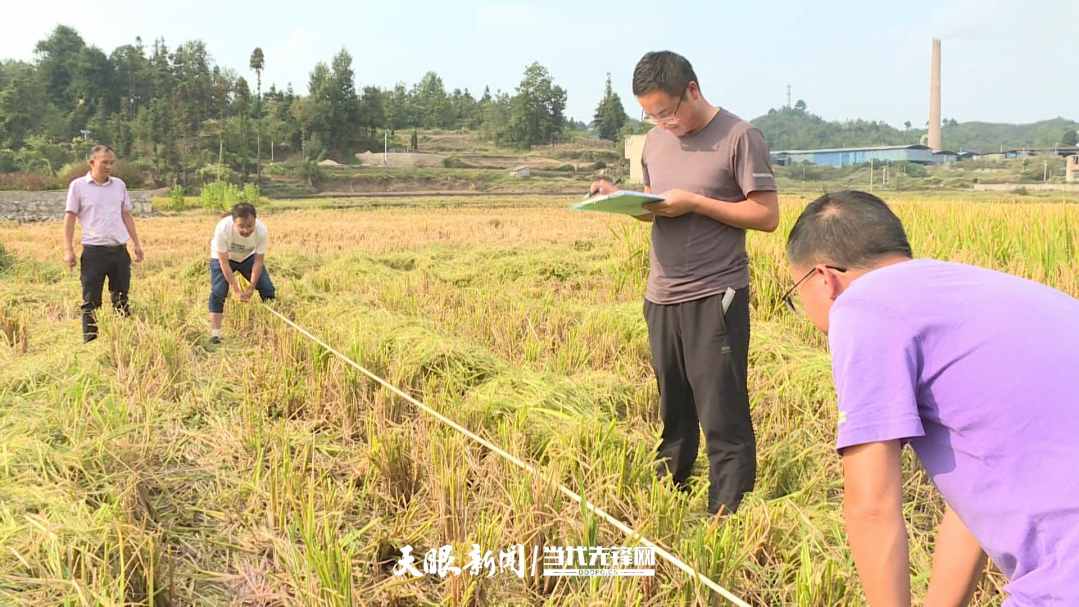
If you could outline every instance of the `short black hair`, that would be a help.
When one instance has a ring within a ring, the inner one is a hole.
[[[114,150],[110,146],[102,144],[100,144],[93,147],[90,153],[91,158],[102,152],[115,154]]]
[[[633,74],[632,87],[634,96],[640,96],[658,89],[673,97],[681,97],[691,80],[700,84],[690,63],[685,57],[670,51],[656,51],[647,53],[639,60]]]
[[[235,204],[232,208],[231,214],[234,219],[241,218],[257,217],[256,211],[253,205],[249,203],[243,202]]]
[[[862,191],[842,191],[823,195],[808,205],[803,211],[790,232],[786,247],[789,262],[797,268],[806,268],[819,263],[835,264],[850,269],[865,269],[888,257],[899,255],[913,258],[912,249],[900,220],[881,198]]]

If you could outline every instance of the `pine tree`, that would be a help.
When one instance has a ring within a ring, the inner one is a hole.
[[[610,73],[608,73],[606,83],[604,96],[597,107],[592,126],[598,130],[600,139],[615,141],[623,127],[628,120],[619,96],[613,92]]]

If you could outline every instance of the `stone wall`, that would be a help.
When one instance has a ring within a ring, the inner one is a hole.
[[[66,206],[67,191],[58,191],[25,192],[21,191],[0,191],[0,221],[14,221],[25,222],[61,220]],[[133,208],[133,215],[142,217],[152,215],[151,192],[147,190],[129,190]]]

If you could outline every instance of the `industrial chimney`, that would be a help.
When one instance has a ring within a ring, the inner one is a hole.
[[[928,133],[928,145],[934,152],[942,149],[941,134],[941,51],[940,40],[933,38],[932,45],[931,88]]]

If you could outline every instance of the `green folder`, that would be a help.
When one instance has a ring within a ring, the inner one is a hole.
[[[636,216],[648,214],[650,212],[642,208],[643,204],[666,200],[661,196],[634,191],[622,190],[608,195],[596,196],[572,205],[571,210],[603,212]]]

